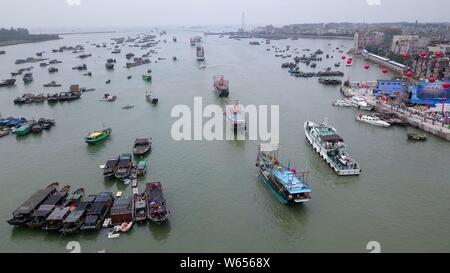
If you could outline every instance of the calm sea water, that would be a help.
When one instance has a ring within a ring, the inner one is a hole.
[[[161,43],[158,57],[167,57],[165,61],[130,69],[123,68],[126,53],[134,52],[138,57],[147,51],[123,46],[121,55],[110,54],[106,49],[89,46],[88,42],[109,43],[112,37],[134,37],[137,32],[64,36],[62,40],[5,47],[7,54],[0,56],[0,79],[8,78],[10,72],[31,64],[15,65],[13,60],[31,56],[40,51],[47,51],[45,57],[62,60],[57,74],[51,74],[37,63],[33,65],[34,83],[24,86],[20,77],[15,87],[0,89],[0,111],[3,116],[43,117],[56,119],[57,125],[48,132],[20,138],[11,135],[0,139],[0,252],[67,252],[66,245],[69,241],[79,241],[84,252],[103,250],[110,252],[192,252],[196,251],[219,252],[367,252],[366,246],[369,241],[379,241],[383,251],[449,252],[450,248],[450,188],[449,143],[432,136],[424,143],[413,143],[406,140],[406,128],[396,127],[385,129],[362,124],[355,121],[356,110],[331,107],[331,102],[340,97],[338,87],[326,87],[319,84],[317,78],[301,79],[292,77],[279,66],[288,59],[274,58],[274,51],[265,51],[270,46],[319,49],[337,58],[342,55],[331,52],[343,44],[345,52],[351,47],[352,41],[311,39],[273,41],[271,45],[249,46],[248,40],[237,41],[210,35],[203,40],[209,69],[200,70],[195,59],[195,49],[188,44],[193,32],[178,29],[168,31],[167,44]],[[72,189],[83,187],[90,193],[124,190],[124,195],[131,195],[131,189],[116,182],[104,182],[99,167],[110,156],[130,152],[135,137],[152,137],[154,149],[148,157],[149,167],[147,177],[139,183],[142,191],[144,182],[161,180],[172,215],[168,224],[160,226],[150,225],[135,226],[130,232],[112,240],[106,238],[106,231],[68,237],[9,226],[6,222],[13,210],[36,190],[54,181],[72,185]],[[280,104],[280,157],[308,171],[314,198],[302,207],[287,207],[279,203],[257,178],[255,163],[257,143],[253,141],[174,141],[169,134],[174,119],[169,116],[172,107],[179,104],[193,105],[193,96],[202,96],[204,104],[224,104],[212,91],[212,77],[216,74],[224,74],[230,81],[230,99],[239,99],[242,104]],[[349,153],[360,162],[363,172],[360,177],[342,178],[335,175],[307,144],[303,130],[304,120],[320,121],[326,117],[349,145]],[[94,92],[84,94],[80,100],[68,103],[15,106],[12,100],[23,93],[41,93],[65,91],[71,83],[96,88]],[[352,68],[341,68],[351,80],[375,80],[383,77],[380,69],[372,65],[369,71],[363,70],[363,60],[356,59]],[[114,129],[111,138],[99,146],[89,147],[82,141],[88,131],[102,128],[103,124]],[[83,61],[70,52],[50,53],[51,49],[64,45],[73,46],[83,44],[93,56]],[[94,76],[88,78],[71,67],[85,62]],[[145,100],[146,89],[161,100],[157,106],[150,106]],[[117,101],[110,103],[98,102],[104,92],[118,95]],[[109,56],[117,59],[115,71],[105,71],[104,64]],[[145,83],[140,76],[150,67],[153,71],[153,84]],[[41,85],[53,80],[63,84],[63,88],[45,89]],[[323,60],[316,70],[332,66],[337,59]],[[120,109],[127,104],[136,105],[132,110]],[[178,43],[171,42],[174,35],[178,37]],[[177,56],[178,62],[172,62],[172,56]],[[111,78],[111,84],[104,83]]]

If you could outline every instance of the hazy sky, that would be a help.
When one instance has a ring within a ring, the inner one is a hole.
[[[247,25],[273,24],[277,25],[295,23],[322,22],[385,22],[404,21],[437,22],[450,21],[450,0],[1,0],[0,11],[0,27],[20,26],[32,28],[45,27],[72,27],[143,26],[166,25],[199,25],[214,24],[219,25],[228,24],[236,25],[240,24],[242,11],[244,11]]]

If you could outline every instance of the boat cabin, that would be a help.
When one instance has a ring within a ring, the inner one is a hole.
[[[113,206],[112,206],[110,215],[111,219],[111,223],[114,225],[121,224],[125,222],[132,222],[134,219],[133,203],[133,199],[130,197],[126,197],[128,198],[119,198],[115,200]]]
[[[59,208],[55,208],[51,214],[50,214],[46,220],[46,224],[44,228],[44,230],[49,231],[57,231],[61,229],[62,228],[64,219],[68,216],[70,212],[70,208],[68,207],[60,207]]]
[[[110,192],[104,192],[97,195],[87,215],[86,220],[81,229],[84,230],[95,230],[99,229],[101,222],[108,212],[110,208],[113,201],[113,194]]]

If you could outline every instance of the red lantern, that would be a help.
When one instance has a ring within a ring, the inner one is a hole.
[[[384,74],[388,74],[389,72],[389,70],[387,69],[383,69],[382,72]]]
[[[433,83],[437,80],[432,76],[430,76],[428,80],[429,80],[430,83]]]
[[[409,59],[410,55],[409,57],[409,54],[405,53],[403,56],[404,59]]]
[[[342,60],[345,60],[346,58],[346,56],[342,56]]]
[[[427,52],[423,51],[421,52],[420,53],[420,57],[424,58],[428,55]]]
[[[352,62],[349,58],[347,61],[348,62],[346,63],[350,65]]]
[[[446,89],[450,88],[450,83],[446,82],[443,83],[443,88]]]
[[[365,70],[368,70],[370,67],[367,63],[364,67]]]
[[[413,74],[411,71],[408,71],[406,74],[407,77],[410,78],[414,75]]]
[[[350,56],[350,58],[347,59],[351,61],[353,60]]]

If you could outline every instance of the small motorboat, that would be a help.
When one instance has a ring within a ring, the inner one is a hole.
[[[109,94],[104,94],[103,98],[100,99],[100,101],[112,102],[116,100],[117,98],[117,96]]]
[[[107,84],[111,83],[111,80],[108,79],[108,81],[107,79],[105,83]]]
[[[413,133],[409,133],[407,134],[407,138],[408,140],[419,141],[426,141],[428,139],[426,135],[424,135]]]
[[[134,105],[126,105],[121,108],[123,109],[130,109],[134,107]]]
[[[109,158],[103,167],[103,176],[105,179],[109,179],[113,177],[117,168],[117,164],[119,160],[119,158]]]

